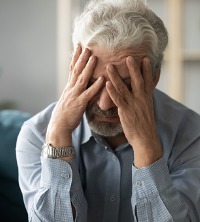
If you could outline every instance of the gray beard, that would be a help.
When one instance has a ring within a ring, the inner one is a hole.
[[[92,106],[94,107],[87,108],[86,111],[86,116],[90,127],[93,132],[104,137],[113,137],[123,133],[123,129],[121,125],[121,123],[114,123],[103,121],[94,121],[94,119],[93,117],[95,114],[104,116],[108,117],[109,116],[111,117],[116,116],[118,115],[117,110],[116,108],[113,108],[106,111],[101,110],[98,106]]]

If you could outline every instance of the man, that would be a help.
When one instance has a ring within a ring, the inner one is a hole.
[[[108,222],[150,221],[163,222],[172,221],[181,222],[185,221],[200,222],[200,118],[197,114],[155,89],[160,73],[163,54],[168,42],[167,32],[161,20],[140,0],[102,0],[100,1],[91,1],[76,21],[73,36],[74,43],[77,47],[73,55],[68,82],[58,102],[50,106],[25,123],[19,135],[16,149],[19,172],[19,182],[29,216],[29,221],[52,221],[67,222],[71,221]]]

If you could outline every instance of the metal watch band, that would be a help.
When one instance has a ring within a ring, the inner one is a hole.
[[[44,144],[42,147],[42,151],[41,155],[47,158],[51,158],[53,159],[65,157],[73,157],[75,155],[75,151],[73,146],[64,147],[60,147],[58,148],[54,147],[50,144]]]

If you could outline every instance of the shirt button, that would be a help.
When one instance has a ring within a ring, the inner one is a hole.
[[[111,195],[110,200],[112,202],[116,201],[115,200],[115,199],[114,195]]]
[[[105,147],[106,151],[108,148],[106,145]]]
[[[113,161],[116,161],[117,159],[117,158],[114,154],[112,157]]]
[[[142,185],[142,181],[138,181],[140,180],[136,181],[136,186],[141,187]]]
[[[62,173],[61,176],[62,177],[66,179],[69,179],[70,178],[70,174],[64,173]]]

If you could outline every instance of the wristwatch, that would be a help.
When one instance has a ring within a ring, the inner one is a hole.
[[[46,158],[50,158],[55,159],[65,157],[74,157],[75,155],[75,151],[73,146],[64,147],[58,148],[54,147],[50,144],[46,144],[46,142],[42,147],[41,157],[42,156]]]

